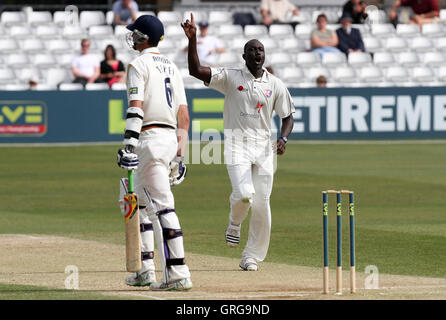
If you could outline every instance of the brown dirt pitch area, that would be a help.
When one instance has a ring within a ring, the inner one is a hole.
[[[244,272],[238,266],[239,260],[228,258],[187,253],[186,257],[191,271],[194,288],[187,292],[152,292],[146,288],[137,288],[129,287],[124,284],[124,278],[129,274],[125,270],[125,250],[123,245],[119,245],[61,237],[37,235],[0,235],[0,284],[32,285],[65,290],[65,281],[69,274],[65,272],[67,266],[74,266],[78,267],[79,291],[88,291],[125,298],[148,299],[215,300],[238,299],[266,300],[309,299],[446,299],[446,279],[379,274],[379,289],[363,289],[367,274],[357,271],[357,294],[349,294],[349,271],[344,271],[344,295],[338,296],[333,293],[321,295],[322,279],[322,268],[314,268],[263,262],[258,272]],[[334,292],[335,275],[334,270],[330,273],[331,285],[331,292]],[[157,272],[158,279],[162,279],[162,274]]]

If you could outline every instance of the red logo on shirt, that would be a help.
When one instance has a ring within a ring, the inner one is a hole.
[[[263,107],[262,103],[261,105],[259,101],[256,107],[258,113],[260,113],[262,107]]]
[[[238,89],[239,91],[243,91],[244,87],[243,89],[243,86],[239,86]]]

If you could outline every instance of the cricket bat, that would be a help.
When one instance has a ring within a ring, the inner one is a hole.
[[[137,196],[134,192],[133,170],[128,170],[128,193],[124,197],[125,223],[126,247],[126,269],[130,272],[136,272],[140,270],[142,266],[141,257],[140,230],[140,224],[138,202]]]

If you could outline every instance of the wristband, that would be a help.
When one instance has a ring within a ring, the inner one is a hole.
[[[288,140],[287,137],[283,136],[281,136],[280,139],[282,139],[285,143],[286,144]]]

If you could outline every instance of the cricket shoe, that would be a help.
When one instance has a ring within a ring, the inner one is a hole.
[[[258,265],[255,259],[253,258],[248,257],[246,258],[242,258],[242,259],[239,266],[245,271],[258,271]]]
[[[227,246],[234,248],[238,246],[240,241],[240,233],[241,225],[237,226],[230,223],[229,224],[225,234]]]
[[[156,282],[156,276],[154,271],[148,271],[141,273],[134,273],[125,279],[125,283],[129,286],[150,286],[151,284]]]
[[[185,278],[183,279],[175,280],[167,283],[161,282],[152,283],[149,288],[153,291],[184,291],[192,289],[193,285],[191,279],[189,278]]]

